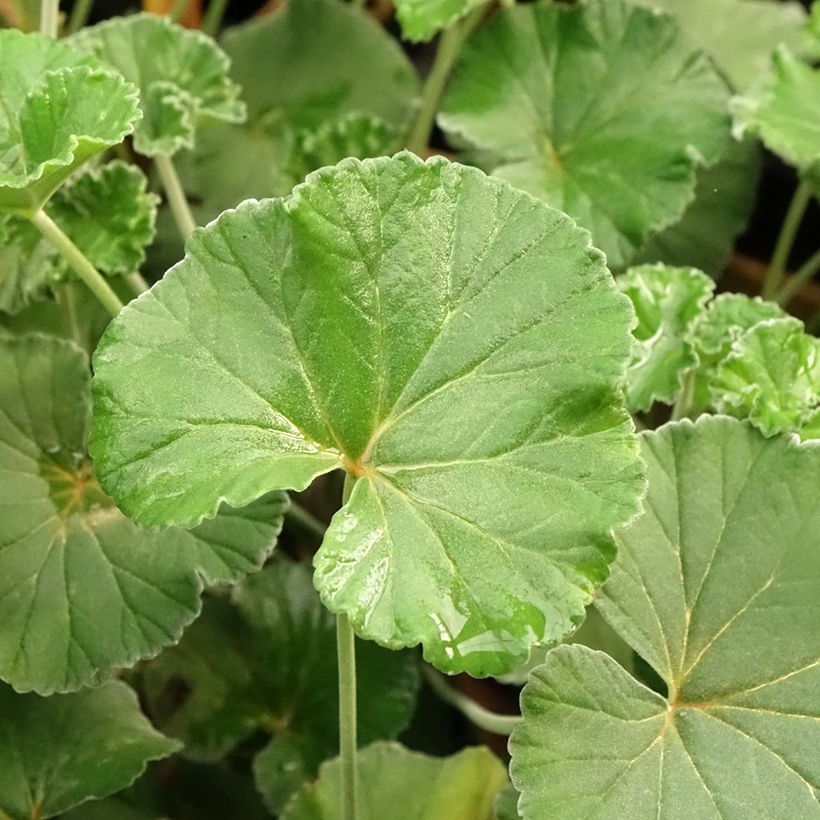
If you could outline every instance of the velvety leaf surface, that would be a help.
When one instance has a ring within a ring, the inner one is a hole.
[[[672,404],[681,388],[683,374],[699,362],[688,330],[694,319],[701,314],[714,289],[714,281],[695,268],[676,268],[659,265],[633,267],[617,280],[620,288],[631,299],[638,318],[638,325],[633,331],[634,338],[632,357],[627,373],[627,404],[632,412],[648,410],[655,401]]]
[[[16,315],[32,304],[45,298],[51,285],[58,275],[59,266],[56,261],[56,250],[26,218],[11,214],[0,214],[0,311],[7,314]]]
[[[771,53],[782,43],[796,50],[802,48],[802,30],[807,15],[799,2],[774,0],[635,0],[638,4],[665,11],[672,15],[714,59],[737,89],[746,90],[767,70]]]
[[[238,507],[272,488],[304,489],[316,476],[342,466],[358,477],[349,502],[335,517],[315,561],[317,586],[327,607],[349,614],[359,634],[393,647],[424,644],[428,659],[447,671],[467,670],[479,675],[502,673],[526,658],[530,645],[560,638],[579,624],[594,587],[605,578],[612,549],[608,530],[632,516],[643,484],[631,427],[618,388],[629,353],[632,312],[585,233],[559,212],[479,172],[438,158],[424,163],[407,152],[390,159],[346,162],[316,174],[289,199],[246,203],[191,237],[185,260],[111,324],[96,353],[94,454],[102,482],[128,513],[145,524],[193,524],[213,513],[221,499]]]
[[[605,252],[612,268],[624,267],[655,232],[679,220],[695,193],[695,168],[713,164],[729,149],[728,90],[706,55],[698,50],[672,19],[618,0],[591,0],[572,6],[547,2],[507,9],[494,16],[469,43],[456,68],[438,121],[449,134],[497,157],[493,172],[570,214],[592,233],[594,244]]]
[[[767,440],[749,424],[722,417],[704,417],[696,423],[680,422],[641,436],[649,470],[649,490],[643,515],[617,534],[619,553],[610,578],[595,602],[613,626],[660,675],[670,691],[667,699],[643,686],[606,655],[577,645],[557,648],[532,675],[521,699],[524,719],[511,738],[513,781],[521,791],[524,818],[681,818],[744,820],[751,817],[820,817],[816,793],[820,784],[818,687],[820,683],[820,633],[817,629],[817,602],[820,591],[820,512],[817,489],[820,478],[820,450],[783,436]]]
[[[820,70],[808,66],[785,48],[780,48],[773,56],[771,76],[747,95],[733,99],[733,109],[738,131],[756,133],[768,148],[802,170],[815,171],[820,158]]]
[[[0,815],[9,820],[35,820],[53,817],[89,799],[106,797],[126,787],[143,772],[148,762],[167,757],[179,748],[179,744],[157,733],[140,711],[135,694],[121,682],[109,682],[100,688],[46,698],[33,695],[20,695],[0,683]]]
[[[149,156],[174,154],[182,148],[194,146],[197,125],[202,119],[238,123],[245,119],[245,108],[239,97],[240,88],[228,77],[230,60],[211,38],[173,23],[167,17],[150,14],[137,14],[112,19],[83,30],[71,38],[73,46],[93,54],[139,88],[141,109],[145,115],[134,133],[134,146],[139,153]]]
[[[270,734],[270,742],[254,761],[257,780],[273,811],[279,811],[290,794],[304,782],[315,777],[320,763],[338,752],[338,698],[335,617],[322,606],[307,566],[280,560],[233,589],[232,604],[221,600],[208,601],[200,618],[188,629],[180,644],[165,651],[145,668],[143,678],[152,715],[164,732],[184,740],[186,755],[203,760],[218,759],[258,731]],[[409,722],[415,703],[418,677],[415,658],[409,653],[388,651],[370,642],[357,643],[358,728],[360,745],[396,736]],[[172,697],[181,685],[189,694],[182,703]]]
[[[0,211],[35,212],[73,171],[91,157],[118,143],[132,131],[140,116],[134,87],[115,74],[101,71],[95,62],[73,48],[35,33],[25,34],[14,30],[0,30],[0,74],[3,78],[0,94]]]
[[[178,640],[183,628],[198,615],[202,583],[227,583],[258,567],[276,542],[284,502],[282,495],[272,495],[241,511],[223,509],[217,517],[191,532],[177,529],[143,530],[123,516],[98,486],[85,448],[89,416],[89,370],[86,356],[70,343],[39,336],[0,341],[0,509],[3,524],[0,539],[0,676],[21,691],[34,690],[45,694],[99,682],[117,667],[129,665]]]
[[[504,766],[488,749],[481,747],[468,748],[447,758],[437,758],[411,751],[395,743],[377,743],[361,751],[357,759],[359,784],[359,820],[380,820],[400,814],[403,820],[493,820],[493,797],[507,782]],[[337,759],[322,765],[318,782],[307,786],[290,802],[282,816],[282,820],[339,820],[341,813],[340,765]]]
[[[820,404],[820,340],[806,333],[801,321],[791,318],[766,321],[758,324],[735,341],[729,354],[717,368],[710,382],[712,404],[719,411],[741,418],[748,418],[767,436],[783,431],[797,431],[806,424]]]
[[[401,26],[403,37],[408,40],[416,42],[429,40],[440,30],[448,27],[466,14],[472,9],[482,4],[485,0],[396,0],[396,15]]]

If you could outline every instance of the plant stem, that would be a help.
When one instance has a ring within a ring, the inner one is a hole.
[[[780,286],[787,267],[789,257],[799,228],[808,205],[813,195],[812,187],[807,181],[802,180],[797,187],[784,219],[776,244],[770,265],[767,271],[762,293],[764,298],[772,298]]]
[[[797,295],[804,285],[808,283],[820,270],[820,250],[818,250],[802,265],[774,296],[774,301],[784,307],[788,306],[789,302]]]
[[[55,247],[102,304],[108,311],[112,317],[116,317],[124,305],[102,275],[95,268],[82,252],[48,215],[41,209],[30,216],[31,221]]]
[[[228,4],[228,0],[211,0],[205,14],[202,26],[202,30],[207,34],[215,38],[221,27],[222,23]]]
[[[297,502],[290,498],[290,504],[286,512],[286,516],[301,526],[306,530],[317,536],[320,540],[323,539],[326,529],[325,525],[317,518]]]
[[[442,676],[431,667],[425,666],[423,671],[427,681],[441,699],[458,710],[474,724],[479,728],[494,734],[506,736],[510,735],[522,718],[517,715],[500,715],[484,708],[462,693],[447,684]]]
[[[485,7],[482,5],[444,31],[440,37],[433,65],[424,85],[417,119],[407,139],[407,148],[417,154],[422,155],[426,152],[433,127],[435,116],[444,90],[455,62],[465,42],[484,15]]]
[[[695,384],[695,371],[691,370],[684,375],[681,390],[676,399],[671,415],[671,420],[676,421],[685,418],[692,409],[692,402]]]
[[[87,22],[93,7],[93,0],[76,0],[72,10],[67,27],[67,34],[72,34],[78,31],[85,26]]]
[[[162,184],[167,196],[167,200],[183,240],[187,240],[191,232],[197,227],[186,196],[170,156],[158,155],[155,158],[155,164]]]
[[[143,276],[138,272],[134,272],[124,276],[125,280],[134,293],[134,294],[138,296],[150,289],[150,286]]]
[[[59,16],[59,0],[41,0],[40,11],[40,22],[39,29],[40,33],[55,40],[58,36]]]
[[[61,284],[55,288],[55,292],[56,300],[62,311],[65,322],[66,328],[71,339],[82,347],[81,338],[76,318],[76,307],[74,295],[73,283],[67,282]]]
[[[191,0],[175,0],[169,11],[167,16],[174,22],[178,22],[186,10]]]

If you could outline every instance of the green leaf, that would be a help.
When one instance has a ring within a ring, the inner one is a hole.
[[[0,303],[0,312],[16,315],[29,306],[46,298],[51,284],[57,279],[59,266],[55,249],[27,219],[11,214],[0,214]]]
[[[815,625],[820,588],[820,507],[817,503],[820,463],[816,446],[800,445],[787,436],[766,440],[750,425],[726,418],[703,417],[696,424],[681,422],[641,436],[649,471],[649,489],[643,514],[617,535],[619,554],[610,578],[595,602],[612,625],[662,677],[669,690],[668,699],[644,687],[606,655],[578,646],[556,648],[533,674],[522,696],[523,721],[511,737],[512,780],[521,793],[524,818],[686,818],[744,820],[752,817],[817,818],[820,814],[815,791],[820,785],[818,703],[820,635]]]
[[[110,682],[99,688],[45,698],[34,695],[19,695],[0,683],[0,724],[2,728],[0,747],[0,813],[9,820],[30,820],[53,817],[87,800],[103,798],[125,788],[143,772],[148,762],[167,757],[179,748],[179,744],[157,733],[141,713],[135,694],[122,682]]]
[[[767,147],[804,172],[814,171],[820,159],[820,71],[805,64],[785,48],[779,48],[772,57],[772,76],[746,96],[733,98],[732,106],[738,133],[749,132],[758,135]]]
[[[101,481],[126,512],[142,523],[191,525],[214,513],[221,499],[238,507],[272,488],[304,489],[314,477],[342,466],[358,478],[348,504],[336,516],[315,559],[317,587],[329,609],[348,614],[360,635],[395,648],[423,643],[428,657],[442,669],[484,675],[506,672],[525,659],[532,644],[558,639],[579,624],[594,587],[606,577],[612,527],[633,515],[643,483],[631,425],[618,389],[629,353],[632,312],[585,233],[558,212],[475,169],[404,153],[392,158],[346,162],[315,174],[288,199],[245,203],[189,239],[186,258],[111,324],[95,355],[95,422],[91,445]]]
[[[30,213],[37,210],[75,169],[91,157],[120,142],[131,133],[140,117],[135,88],[120,77],[100,70],[95,62],[69,46],[34,33],[26,34],[13,30],[1,30],[0,35],[0,161],[0,211]]]
[[[488,749],[481,747],[468,748],[447,758],[437,758],[411,751],[395,743],[377,743],[361,751],[357,761],[360,796],[359,820],[380,820],[395,816],[399,806],[405,820],[493,820],[493,797],[507,780],[503,765]],[[317,783],[308,785],[290,802],[282,816],[282,820],[339,820],[341,816],[341,781],[340,763],[338,759],[322,765]]]
[[[182,148],[194,146],[197,126],[203,120],[239,123],[245,119],[245,108],[239,97],[240,88],[228,76],[230,60],[211,38],[173,23],[165,15],[138,14],[112,19],[83,30],[70,39],[76,47],[91,53],[115,69],[140,89],[140,104],[144,117],[134,133],[134,146],[139,153],[149,156],[172,155]]]
[[[718,411],[742,418],[748,418],[767,436],[783,431],[797,431],[806,424],[820,404],[820,340],[805,333],[802,322],[792,318],[768,320],[758,324],[735,341],[729,354],[717,368],[710,383],[713,405]]]
[[[494,803],[495,816],[495,820],[520,820],[520,815],[517,808],[519,794],[510,783],[497,793]]]
[[[736,237],[746,228],[755,203],[760,174],[761,150],[756,140],[748,138],[738,142],[733,141],[728,152],[716,165],[698,170],[695,197],[679,221],[652,237],[635,259],[634,263],[662,263],[679,266],[693,266],[712,276],[719,276],[732,251]]]
[[[280,560],[236,587],[232,593],[233,606],[222,600],[209,600],[200,617],[186,632],[180,644],[165,651],[144,669],[145,689],[151,713],[163,731],[184,741],[187,756],[203,760],[217,760],[257,732],[265,732],[271,739],[253,763],[257,781],[272,811],[278,812],[291,793],[304,782],[315,777],[320,763],[338,752],[338,700],[335,617],[324,608],[311,582],[311,574],[307,566]],[[357,676],[360,744],[394,737],[408,724],[414,707],[418,680],[416,661],[412,654],[391,652],[368,642],[357,646]],[[174,696],[182,687],[188,693],[184,701]]]
[[[572,6],[548,2],[502,10],[469,42],[455,71],[438,120],[447,133],[497,157],[493,173],[563,209],[591,232],[594,244],[605,252],[612,268],[624,267],[654,233],[678,220],[695,194],[695,169],[716,163],[729,147],[728,89],[705,54],[697,50],[671,19],[617,0],[592,0]]]
[[[396,0],[396,16],[401,26],[403,38],[413,42],[421,42],[429,40],[439,31],[450,26],[457,20],[463,17],[471,10],[483,4],[486,0]]]
[[[714,282],[702,272],[692,268],[676,268],[659,265],[646,265],[632,268],[617,280],[620,288],[631,299],[638,318],[638,325],[633,331],[634,338],[632,359],[628,368],[626,390],[627,404],[632,412],[649,410],[656,400],[672,405],[681,388],[683,374],[697,364],[698,360],[688,332],[693,320],[701,314],[714,289]]]
[[[785,44],[794,49],[800,49],[802,45],[802,29],[806,20],[806,14],[799,2],[774,0],[636,0],[637,4],[666,11],[709,53],[738,90],[746,90],[768,69],[769,57],[778,45]]]
[[[284,498],[274,494],[241,511],[223,509],[218,517],[191,532],[175,529],[144,531],[122,515],[98,486],[85,448],[89,417],[89,371],[86,356],[70,343],[38,336],[0,342],[0,495],[3,507],[3,527],[0,540],[0,676],[19,690],[34,690],[44,694],[99,682],[116,668],[129,665],[178,640],[184,627],[198,615],[202,583],[227,583],[260,566],[274,544],[281,522]]]

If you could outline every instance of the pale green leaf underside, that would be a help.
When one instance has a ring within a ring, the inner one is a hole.
[[[0,210],[27,212],[36,211],[76,168],[91,157],[118,143],[131,132],[140,115],[137,106],[136,89],[117,75],[99,70],[95,62],[74,49],[39,35],[7,29],[0,31],[0,74],[3,78],[0,101]]]
[[[190,239],[186,259],[112,323],[96,354],[94,454],[103,484],[129,514],[146,524],[193,524],[214,512],[221,498],[238,507],[272,488],[303,489],[316,476],[344,465],[360,476],[348,505],[335,517],[316,560],[316,584],[329,608],[350,614],[359,634],[394,647],[424,643],[428,657],[444,669],[486,674],[505,672],[526,657],[530,644],[561,637],[579,623],[593,588],[604,579],[611,550],[608,531],[633,513],[642,482],[631,426],[617,389],[629,354],[631,311],[585,234],[559,212],[477,171],[437,158],[426,163],[406,152],[391,159],[348,161],[314,175],[288,199],[245,203]]]
[[[632,268],[617,280],[620,288],[631,299],[638,318],[638,325],[633,331],[634,338],[632,358],[627,371],[626,398],[631,411],[647,411],[656,400],[672,405],[680,390],[682,375],[698,363],[689,329],[692,321],[701,314],[714,289],[714,281],[695,268],[676,268],[659,265],[646,265]]]
[[[448,27],[466,14],[472,9],[482,4],[486,0],[396,0],[396,15],[401,26],[403,38],[416,42],[429,40],[440,30]]]
[[[0,540],[0,676],[21,691],[33,690],[43,693],[70,690],[105,679],[115,668],[129,665],[178,640],[183,628],[198,615],[202,583],[227,583],[258,567],[275,543],[285,499],[275,494],[242,511],[223,509],[219,516],[191,532],[175,529],[148,532],[125,518],[99,489],[84,450],[89,412],[89,371],[85,355],[69,343],[38,336],[0,342],[0,508],[3,523]]]
[[[28,820],[53,817],[87,800],[104,798],[126,787],[140,775],[150,761],[167,757],[179,748],[179,744],[156,732],[141,712],[135,694],[122,682],[110,682],[99,688],[46,698],[18,694],[0,683],[0,814],[9,820]]]
[[[358,820],[382,820],[400,815],[403,820],[493,820],[493,797],[507,782],[506,773],[500,761],[485,747],[472,747],[446,758],[436,758],[409,750],[395,743],[377,743],[361,751],[357,759],[360,801]],[[305,786],[286,808],[281,820],[341,820],[341,766],[337,759],[322,765],[318,782]]]
[[[496,156],[492,172],[563,210],[591,231],[595,245],[604,250],[612,268],[624,267],[654,232],[678,220],[695,194],[695,168],[715,163],[729,147],[728,89],[705,53],[699,52],[671,19],[617,0],[592,0],[572,6],[547,2],[501,11],[469,43],[456,68],[439,117],[441,126],[458,140]]]
[[[513,781],[521,791],[524,818],[690,818],[723,820],[820,817],[816,794],[820,785],[819,742],[820,633],[815,626],[820,588],[820,460],[817,446],[799,445],[786,436],[767,440],[748,424],[723,417],[704,417],[696,423],[674,423],[641,437],[650,475],[644,514],[618,533],[619,556],[596,603],[613,626],[665,680],[671,693],[669,701],[644,687],[606,655],[578,646],[557,648],[533,674],[522,698],[524,720],[511,739]]]
[[[714,59],[738,90],[748,89],[767,70],[770,55],[778,45],[785,44],[796,50],[802,50],[802,28],[806,19],[805,11],[798,2],[774,0],[635,0],[637,4],[659,9],[672,15]]]
[[[134,134],[134,145],[137,151],[148,156],[171,155],[184,147],[194,146],[197,123],[206,119],[235,123],[243,122],[246,108],[239,98],[240,89],[228,76],[231,61],[212,39],[200,33],[174,24],[165,16],[137,14],[113,19],[83,30],[71,38],[72,45],[92,54],[118,71],[140,90],[140,105],[144,115]]]
[[[772,73],[765,83],[749,92],[747,96],[734,98],[732,102],[737,127],[742,132],[750,132],[759,136],[767,147],[803,171],[815,171],[820,160],[820,71],[805,64],[784,47],[773,55]]]

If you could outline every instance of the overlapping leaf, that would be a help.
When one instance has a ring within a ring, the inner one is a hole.
[[[198,123],[204,120],[238,123],[245,119],[245,109],[239,98],[239,88],[228,76],[230,61],[212,39],[202,34],[171,23],[166,16],[139,14],[126,17],[118,17],[83,30],[71,38],[72,45],[93,54],[139,88],[141,109],[144,115],[134,134],[134,148],[146,156],[173,155],[182,148],[190,148],[194,145]]]
[[[274,494],[241,511],[223,508],[218,516],[191,532],[174,529],[151,531],[141,529],[123,516],[99,488],[85,450],[89,411],[89,371],[86,356],[70,343],[38,336],[0,342],[0,490],[3,524],[0,540],[0,676],[18,689],[44,693],[72,689],[104,679],[114,668],[131,664],[178,640],[184,626],[197,617],[202,582],[227,583],[258,567],[272,547],[281,524],[283,497]]]
[[[416,42],[429,40],[440,30],[448,27],[465,15],[471,10],[483,4],[486,0],[396,0],[396,15],[401,26],[403,36],[408,40]]]
[[[117,144],[132,131],[140,115],[137,106],[136,89],[116,74],[100,70],[96,62],[67,45],[36,34],[25,34],[12,30],[1,30],[0,35],[0,74],[3,78],[0,99],[0,211],[30,213],[37,210],[78,166],[104,149]]]
[[[9,820],[29,820],[54,817],[87,800],[106,797],[126,787],[143,772],[148,762],[166,757],[178,749],[180,744],[157,733],[141,713],[135,694],[121,682],[110,682],[99,688],[46,698],[18,694],[0,683],[0,814]]]
[[[360,796],[359,820],[381,820],[401,814],[403,820],[493,820],[493,798],[508,780],[503,765],[489,750],[480,747],[468,748],[447,758],[437,758],[414,752],[394,743],[377,743],[361,751],[357,759]],[[290,803],[282,816],[283,820],[339,820],[341,816],[341,767],[337,759],[323,765],[317,783],[306,786]]]
[[[729,146],[728,90],[707,55],[699,51],[671,18],[615,0],[590,0],[574,5],[539,3],[502,11],[491,20],[468,45],[457,66],[438,122],[457,139],[496,156],[493,173],[563,209],[591,231],[594,243],[606,253],[611,267],[624,267],[655,232],[677,221],[695,194],[695,168],[715,164]]]
[[[675,268],[659,265],[648,265],[632,268],[617,280],[621,290],[631,298],[639,322],[633,333],[635,339],[631,361],[627,373],[626,402],[632,411],[647,411],[656,400],[672,405],[682,386],[682,375],[699,363],[690,332],[692,321],[701,314],[714,289],[713,280],[694,268]]]
[[[597,604],[611,624],[662,677],[669,691],[666,698],[640,684],[606,655],[578,646],[558,648],[532,676],[522,698],[524,719],[511,738],[512,779],[521,792],[524,818],[656,818],[688,817],[742,820],[752,817],[818,817],[820,721],[817,693],[820,682],[820,633],[815,626],[820,587],[820,460],[817,446],[795,444],[787,435],[767,440],[750,425],[726,418],[704,418],[693,424],[683,421],[643,435],[643,450],[649,466],[649,490],[643,515],[617,535],[620,553]]]
[[[146,524],[192,524],[214,513],[220,498],[238,506],[275,487],[305,488],[315,476],[343,466],[357,480],[348,504],[336,515],[315,560],[317,585],[328,608],[349,614],[359,634],[393,647],[423,643],[427,657],[442,669],[483,675],[507,672],[527,657],[530,645],[560,638],[579,624],[594,587],[606,577],[612,527],[633,515],[643,484],[631,427],[618,390],[630,348],[631,311],[584,232],[555,210],[477,171],[438,158],[424,163],[409,153],[390,158],[346,162],[311,177],[290,199],[244,204],[189,240],[187,258],[111,324],[96,353],[94,454],[101,481],[126,512]]]
[[[321,604],[306,566],[279,561],[243,583],[233,591],[233,607],[227,601],[211,600],[177,646],[168,650],[146,667],[143,677],[152,714],[162,730],[184,741],[187,755],[206,760],[219,758],[260,730],[272,737],[253,763],[259,786],[273,811],[280,811],[283,803],[301,783],[316,776],[318,765],[338,752],[338,704],[335,618]],[[357,680],[360,717],[358,728],[360,745],[395,736],[410,721],[418,682],[415,660],[411,654],[386,651],[372,643],[360,643],[357,648]],[[184,701],[165,702],[168,692],[177,692],[182,685],[189,694]]]

